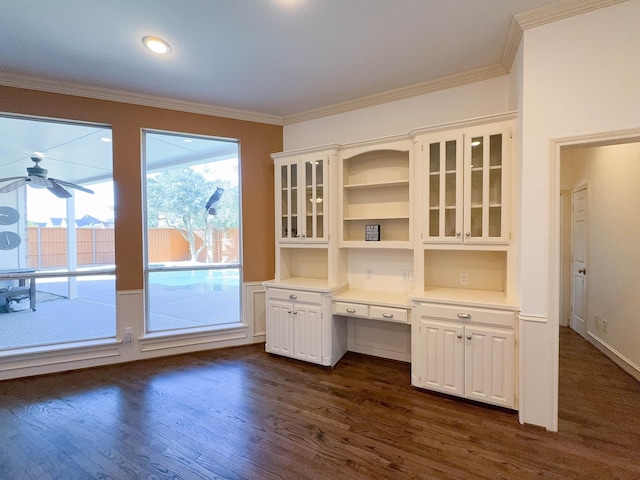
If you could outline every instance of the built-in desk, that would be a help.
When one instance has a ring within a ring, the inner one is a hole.
[[[10,275],[9,280],[18,280],[18,286],[13,286],[4,288],[0,287],[0,304],[3,308],[8,303],[8,299],[29,295],[30,308],[32,311],[36,311],[36,279],[33,277],[22,277],[21,274],[34,273],[36,270],[19,269],[21,270],[0,271],[0,276],[5,275]]]

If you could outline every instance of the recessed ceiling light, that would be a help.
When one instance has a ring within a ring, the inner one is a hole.
[[[185,138],[184,141],[184,142],[188,143],[192,143],[192,141],[194,140]]]
[[[108,137],[101,137],[101,139],[99,139],[103,142],[108,143],[112,141],[112,139]]]
[[[171,48],[168,43],[160,38],[151,36],[145,36],[142,40],[143,44],[149,49],[154,52],[160,54],[165,54],[170,52]]]

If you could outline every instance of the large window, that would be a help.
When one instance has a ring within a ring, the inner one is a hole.
[[[31,348],[58,348],[62,345],[75,345],[79,342],[114,341],[116,336],[114,258],[114,201],[112,175],[111,128],[103,126],[64,123],[21,117],[0,117],[0,350],[7,352]]]
[[[241,322],[240,305],[241,278],[239,165],[237,142],[192,136],[154,132],[145,132],[145,138],[146,256],[147,334],[188,330],[223,328]]]

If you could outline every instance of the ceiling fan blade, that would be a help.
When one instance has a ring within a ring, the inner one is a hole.
[[[15,181],[0,187],[0,193],[6,193],[10,192],[19,188],[27,183],[27,178],[25,177],[13,177],[13,178],[17,178],[19,179]],[[11,180],[12,178],[8,178],[10,179],[3,179],[6,180]]]
[[[65,186],[71,188],[77,189],[87,193],[93,194],[94,192],[91,190],[73,183],[49,177],[49,180]]]
[[[2,178],[0,179],[0,183],[3,182],[12,180],[21,179],[27,178],[28,177],[20,176],[16,176],[14,177]]]
[[[54,179],[48,179],[50,180],[49,185],[47,188],[48,190],[59,198],[68,198],[72,197],[72,194],[65,189],[55,181],[52,180]]]

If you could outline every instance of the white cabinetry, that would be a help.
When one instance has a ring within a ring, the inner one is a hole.
[[[421,143],[423,195],[423,221],[422,238],[425,243],[437,243],[496,244],[509,242],[509,221],[508,168],[510,156],[511,122],[502,122],[472,128],[416,136]]]
[[[321,292],[275,287],[267,282],[266,344],[265,348],[267,352],[322,365],[334,365],[346,351],[346,326],[333,321],[331,315],[331,292]]]
[[[412,382],[415,386],[510,408],[516,408],[515,379],[515,313],[511,311],[475,308],[466,306],[440,305],[421,303],[416,307],[417,311],[412,332]]]
[[[318,151],[301,151],[294,154],[274,154],[275,184],[276,229],[278,242],[298,243],[302,242],[311,243],[327,243],[329,236],[329,177],[328,173],[331,157],[336,154],[334,150],[327,149]]]

